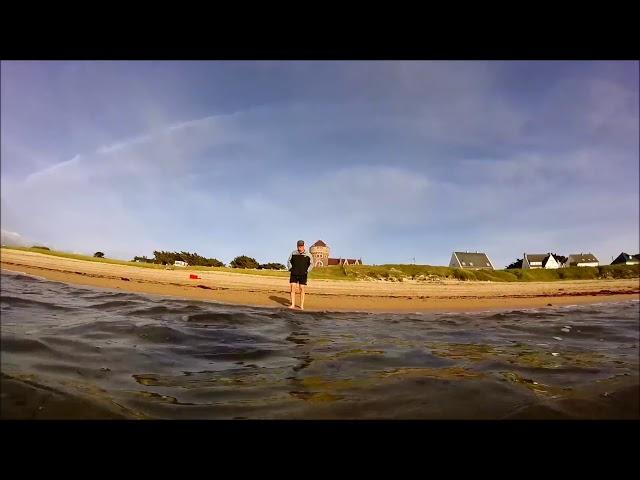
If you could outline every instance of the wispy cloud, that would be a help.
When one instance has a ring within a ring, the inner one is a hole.
[[[590,250],[606,258],[623,250],[638,250],[638,93],[637,64],[438,62],[272,63],[215,64],[100,65],[102,92],[111,102],[103,117],[97,113],[96,75],[88,69],[56,70],[51,78],[74,79],[76,92],[62,80],[46,85],[36,77],[48,68],[3,68],[3,144],[28,145],[20,151],[3,148],[2,228],[78,250],[101,250],[124,258],[158,249],[195,250],[227,261],[241,253],[279,262],[297,238],[326,240],[338,255],[360,256],[375,263],[415,260],[426,263],[446,263],[453,249],[486,250],[497,265],[507,265],[525,250]],[[50,121],[36,127],[18,112],[31,98],[43,100],[27,109]],[[46,162],[21,163],[29,152],[47,151]],[[56,116],[68,122],[62,130],[51,123]],[[95,142],[76,141],[85,132]],[[41,93],[45,88],[57,95],[49,98]],[[152,86],[142,94],[143,79]],[[36,141],[25,142],[27,130]],[[18,76],[30,77],[18,85]],[[74,115],[63,112],[66,104]]]
[[[0,242],[4,247],[4,245],[11,246],[25,246],[28,244],[25,240],[21,235],[16,232],[13,232],[2,229],[0,229],[1,238]]]

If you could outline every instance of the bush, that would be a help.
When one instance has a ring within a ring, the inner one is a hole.
[[[229,265],[233,268],[259,268],[259,263],[255,259],[244,255],[238,256],[233,259]]]
[[[95,252],[93,256],[97,258],[104,258],[104,253],[99,251],[97,252]]]
[[[517,281],[519,278],[516,273],[516,271],[484,270],[475,270],[474,273],[476,277],[476,280],[487,281]]]
[[[476,280],[476,277],[475,272],[458,268],[454,268],[452,272],[454,278],[461,280]]]
[[[184,252],[176,252],[154,251],[154,258],[153,262],[157,264],[167,265],[173,265],[177,261],[183,261],[187,263],[191,266],[201,266],[220,267],[224,266],[224,263],[214,258],[206,258],[201,256],[196,253]]]
[[[616,279],[623,278],[637,278],[640,274],[640,265],[628,265],[621,264],[617,265],[607,265],[598,267],[599,277],[602,278],[612,278]]]
[[[36,249],[47,250],[49,251],[51,249],[45,246],[33,246],[32,248]]]
[[[263,264],[258,266],[257,268],[259,269],[280,270],[286,270],[286,268],[283,264],[277,263],[266,263],[268,264]]]
[[[516,259],[516,261],[515,261],[506,267],[508,269],[522,269],[523,259]]]
[[[440,266],[387,264],[385,265],[356,265],[345,268],[341,265],[314,268],[310,273],[311,278],[330,278],[351,280],[364,279],[374,279],[392,281],[394,277],[396,282],[401,278],[411,278],[415,279],[428,278],[432,280],[439,278],[453,278],[466,281],[492,281],[496,282],[533,281],[551,281],[581,279],[614,278],[638,278],[640,274],[640,265],[617,265],[594,267],[577,267],[554,269],[534,269],[470,270]]]
[[[136,256],[130,261],[134,262],[149,263],[154,263],[154,259],[150,259],[145,256]]]
[[[558,269],[558,275],[563,279],[572,280],[576,280],[597,279],[599,271],[597,267],[569,267],[567,268]]]

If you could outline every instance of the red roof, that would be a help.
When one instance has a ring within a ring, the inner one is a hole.
[[[313,246],[317,246],[324,247],[328,246],[321,240],[319,240],[312,245]]]

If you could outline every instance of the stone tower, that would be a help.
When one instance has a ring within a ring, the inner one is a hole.
[[[329,252],[329,247],[321,240],[317,240],[309,249],[309,251],[312,256],[314,260],[314,267],[328,266]]]

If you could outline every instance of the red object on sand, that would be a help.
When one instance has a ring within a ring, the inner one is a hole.
[[[189,278],[192,279],[199,279],[199,277],[198,276],[194,274],[190,274]]]

